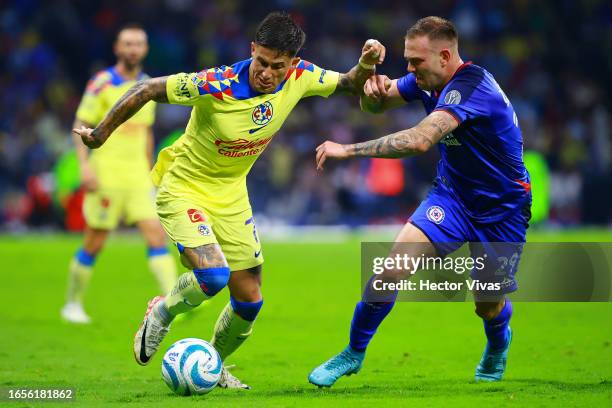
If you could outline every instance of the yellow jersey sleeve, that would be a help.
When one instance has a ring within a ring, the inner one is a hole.
[[[89,81],[76,113],[77,119],[88,124],[95,126],[103,119],[107,109],[101,97],[102,90],[111,83],[111,76],[107,71],[102,71],[97,74]]]
[[[324,69],[316,65],[302,59],[298,64],[296,68],[296,76],[302,70],[301,74],[305,77],[302,83],[304,93],[302,97],[317,96],[327,97],[334,92],[337,86],[339,78],[339,73],[334,71]]]
[[[203,100],[202,96],[198,90],[197,84],[199,80],[200,73],[180,73],[168,76],[166,84],[166,90],[169,103],[174,104],[190,106],[198,105]]]

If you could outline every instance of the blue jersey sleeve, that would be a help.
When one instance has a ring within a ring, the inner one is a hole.
[[[478,87],[483,78],[474,74],[453,80],[448,84],[440,95],[434,110],[442,110],[448,112],[456,119],[459,124],[467,120],[474,119],[489,115],[489,104],[485,94]]]
[[[397,87],[400,94],[404,99],[408,102],[419,99],[419,95],[420,89],[417,87],[415,75],[411,73],[402,77],[397,80]]]

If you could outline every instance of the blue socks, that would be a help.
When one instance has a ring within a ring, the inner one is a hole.
[[[490,348],[496,350],[506,347],[508,340],[508,328],[513,309],[510,299],[506,298],[504,307],[496,317],[488,321],[483,319],[485,332],[487,337]]]
[[[356,306],[351,324],[350,335],[350,347],[355,351],[360,352],[364,352],[380,324],[393,308],[394,302],[370,302],[359,301]]]

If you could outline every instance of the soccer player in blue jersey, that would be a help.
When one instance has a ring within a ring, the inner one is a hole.
[[[529,176],[522,159],[523,142],[516,115],[510,102],[491,74],[481,67],[462,60],[459,54],[457,31],[451,22],[439,17],[427,17],[420,20],[406,32],[404,53],[408,74],[393,81],[383,75],[374,75],[365,84],[361,104],[363,110],[378,113],[417,100],[424,105],[427,116],[415,127],[362,143],[343,145],[327,141],[317,148],[316,165],[320,170],[327,159],[345,159],[353,157],[401,158],[421,154],[438,144],[441,157],[437,167],[437,176],[427,198],[423,201],[397,236],[397,243],[420,243],[411,256],[446,256],[468,241],[474,257],[487,243],[496,242],[511,243],[497,248],[495,260],[481,271],[472,270],[471,278],[498,284],[501,290],[485,299],[475,292],[476,314],[483,319],[487,344],[475,374],[476,381],[498,381],[502,379],[512,335],[509,323],[512,313],[512,303],[504,295],[518,289],[514,277],[530,216],[531,197]],[[313,370],[308,381],[319,386],[331,386],[342,376],[356,373],[361,369],[367,347],[378,327],[391,310],[394,302],[371,302],[365,297],[356,305],[350,331],[350,343],[342,352]],[[399,278],[398,271],[386,271],[382,279],[395,280]]]

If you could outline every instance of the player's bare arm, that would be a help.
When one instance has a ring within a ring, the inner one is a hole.
[[[386,51],[384,46],[376,40],[371,39],[366,41],[362,49],[362,53],[358,64],[352,68],[349,72],[340,74],[335,93],[346,93],[360,96],[363,92],[363,88],[368,78],[372,76],[375,72],[375,68],[376,64],[381,64],[384,60]]]
[[[111,109],[95,129],[82,127],[79,129],[73,129],[73,132],[80,137],[85,145],[91,148],[97,148],[101,146],[112,133],[116,129],[136,113],[149,101],[155,101],[161,103],[168,103],[166,92],[166,85],[167,77],[159,77],[138,82],[124,94],[121,98]]]
[[[399,92],[397,85],[397,79],[392,80],[385,75],[373,75],[367,79],[364,85],[363,93],[360,98],[360,104],[362,111],[373,113],[381,113],[387,110],[404,105],[406,102]]]
[[[406,157],[426,152],[443,137],[457,128],[458,123],[450,113],[443,111],[434,111],[424,119],[415,127],[388,135],[377,139],[361,143],[344,145],[327,141],[317,147],[316,163],[318,171],[323,169],[323,165],[327,158],[344,159],[355,157],[366,157],[393,158]]]

